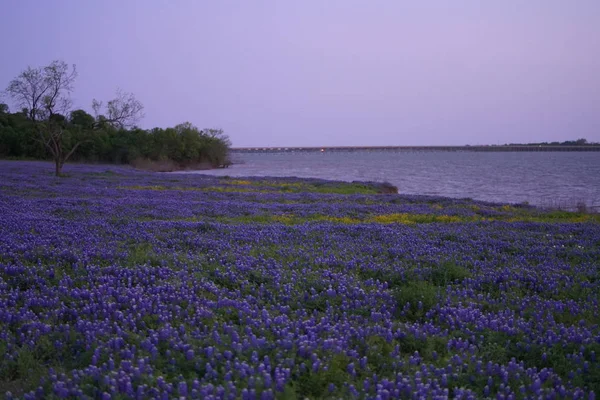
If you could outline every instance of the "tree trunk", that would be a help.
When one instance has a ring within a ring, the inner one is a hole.
[[[62,162],[61,164],[60,160],[56,159],[55,162],[55,174],[57,177],[61,175],[62,166]]]

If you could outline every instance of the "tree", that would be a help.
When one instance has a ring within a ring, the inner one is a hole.
[[[7,87],[6,92],[13,100],[17,105],[27,111],[28,117],[34,122],[37,118],[37,114],[40,108],[42,100],[48,90],[47,81],[44,76],[44,68],[34,68],[28,67],[25,71],[21,72],[18,77],[12,80]]]
[[[61,113],[65,115],[71,107],[72,103],[70,95],[73,89],[74,82],[77,76],[76,68],[74,64],[69,72],[69,67],[64,61],[54,61],[48,66],[44,68],[44,74],[48,83],[49,88],[48,92],[43,98],[43,104],[47,118],[51,118],[54,114]]]
[[[222,141],[228,146],[232,145],[231,144],[229,137],[225,134],[224,133],[223,129],[208,128],[203,130],[202,133],[213,139],[217,139]]]
[[[70,97],[77,74],[75,64],[71,68],[63,61],[56,60],[45,67],[33,68],[29,67],[16,78],[11,81],[6,91],[12,98],[15,103],[27,110],[29,119],[34,123],[39,136],[38,141],[42,143],[50,153],[55,163],[55,172],[58,177],[64,164],[82,142],[73,142],[64,136],[67,135],[65,114],[71,106],[71,101]]]
[[[66,118],[60,114],[52,114],[48,120],[41,123],[42,124],[42,128],[44,144],[51,154],[55,163],[55,172],[56,176],[60,176],[64,164],[84,141],[82,140],[73,140],[73,132],[69,131]]]
[[[103,102],[94,99],[92,103],[92,107],[96,116],[96,126],[108,125],[120,129],[133,127],[143,116],[143,106],[141,102],[137,100],[133,94],[117,89],[115,98],[107,102],[104,115],[100,113],[103,106]]]
[[[73,64],[71,71],[67,64],[63,61],[55,60],[47,66],[35,68],[29,67],[10,82],[6,90],[8,94],[18,106],[28,110],[28,116],[33,121],[47,119],[53,114],[59,112],[65,112],[70,105],[70,94],[73,89],[73,84],[77,76],[76,68]]]
[[[83,129],[90,129],[94,127],[95,121],[94,117],[88,113],[84,110],[79,109],[71,112],[69,119],[72,124],[79,127]]]
[[[135,126],[143,115],[143,106],[133,94],[118,90],[115,97],[104,104],[96,100],[92,102],[93,115],[82,109],[71,110],[71,95],[77,75],[76,68],[61,61],[54,61],[47,66],[36,68],[29,67],[11,81],[5,93],[9,94],[17,112],[9,113],[8,106],[0,102],[0,157],[23,157],[41,159],[54,159],[56,176],[60,174],[65,163],[71,159],[83,161],[102,161],[118,163],[154,162],[168,164],[180,168],[212,166],[216,167],[226,165],[230,141],[221,129],[200,129],[188,122],[169,128],[141,129]]]

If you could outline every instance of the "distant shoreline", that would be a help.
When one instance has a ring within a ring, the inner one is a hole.
[[[230,153],[264,153],[287,152],[343,152],[366,151],[447,151],[451,152],[456,151],[487,152],[600,152],[600,145],[574,145],[570,146],[560,145],[486,145],[470,146],[465,146],[354,146],[290,147],[235,147],[230,149]]]

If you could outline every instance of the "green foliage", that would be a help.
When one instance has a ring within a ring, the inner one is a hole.
[[[298,192],[308,192],[330,194],[375,194],[379,191],[374,187],[362,184],[351,183],[351,184],[325,185],[321,185],[315,184],[302,186],[298,187]]]
[[[451,283],[464,280],[465,279],[471,277],[471,272],[466,268],[458,265],[452,262],[445,262],[434,266],[432,269],[430,280],[432,283],[438,286],[446,286]]]
[[[35,140],[37,137],[33,123],[27,119],[27,114],[19,112],[11,114],[7,113],[0,113],[0,157],[13,158],[30,158],[43,159],[47,158],[46,151],[42,144]]]
[[[418,276],[412,271],[407,271],[405,275],[401,275],[392,271],[378,270],[362,270],[357,273],[363,279],[370,278],[388,282],[392,290],[396,303],[396,317],[402,320],[415,321],[420,320],[425,317],[426,313],[443,299],[444,295],[444,287],[450,284],[458,283],[467,278],[471,277],[471,273],[467,268],[458,265],[453,262],[445,262],[432,265],[429,273],[424,276]]]
[[[416,321],[422,319],[428,311],[438,303],[442,293],[439,287],[429,282],[415,280],[394,289],[393,293],[396,301],[396,314],[399,319],[405,319],[409,321]]]
[[[446,338],[433,336],[429,336],[422,338],[418,338],[411,334],[408,334],[397,340],[400,347],[400,351],[404,354],[411,355],[415,352],[419,352],[419,354],[427,360],[433,360],[434,352],[440,360],[443,361],[443,357],[448,353],[447,345],[448,341]]]
[[[118,129],[106,124],[102,124],[84,110],[76,110],[71,112],[68,119],[58,115],[59,121],[51,121],[62,126],[61,140],[66,152],[78,144],[79,145],[69,159],[82,162],[100,162],[122,164],[132,163],[141,159],[156,162],[170,161],[181,167],[200,165],[211,167],[217,167],[228,163],[229,139],[219,130],[201,130],[189,123],[180,124],[173,128],[144,130],[139,128],[125,129]],[[30,159],[50,159],[50,154],[40,141],[39,130],[45,124],[35,123],[28,118],[27,113],[20,112],[14,113],[0,112],[0,157],[5,158]]]
[[[90,129],[94,126],[95,120],[93,116],[83,110],[79,109],[71,112],[70,115],[70,121],[74,126],[78,126],[85,129]]]
[[[126,264],[132,266],[147,264],[155,266],[160,265],[161,260],[156,254],[151,244],[147,243],[141,243],[133,246],[128,249],[126,260]]]
[[[581,346],[574,343],[564,344],[559,343],[549,346],[528,342],[526,338],[521,335],[516,336],[496,331],[488,330],[482,332],[482,343],[479,347],[479,355],[485,360],[505,364],[514,358],[518,362],[524,362],[526,367],[550,368],[559,375],[566,378],[569,372],[581,367],[575,360],[567,355],[581,354],[583,361],[592,362],[593,354],[600,353],[600,344],[596,343],[587,344],[583,353]],[[600,391],[600,370],[592,369],[588,372],[587,382],[595,392]],[[584,387],[584,383],[581,376],[574,376],[574,384]]]
[[[291,390],[288,390],[286,398],[309,398],[314,399],[327,397],[329,384],[333,384],[338,388],[342,387],[344,382],[350,380],[346,369],[349,362],[348,357],[342,354],[335,354],[332,358],[328,365],[328,370],[322,368],[315,372],[310,370],[300,376],[295,383],[291,386],[296,393],[297,397],[292,396]]]

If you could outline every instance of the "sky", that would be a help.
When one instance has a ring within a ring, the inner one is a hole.
[[[433,145],[495,144],[582,139],[600,142],[600,0],[301,0],[229,0],[209,1],[187,0],[2,0],[0,23],[3,56],[0,65],[0,85],[2,89],[27,66],[44,66],[57,59],[76,65],[79,74],[73,94],[74,105],[90,112],[92,99],[109,100],[118,88],[133,93],[145,106],[144,128],[165,127],[188,121],[202,128],[223,128],[236,147],[272,146]]]

